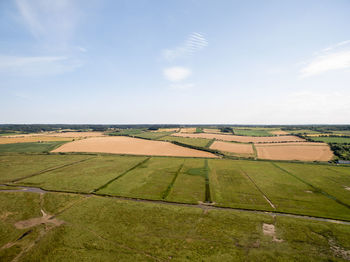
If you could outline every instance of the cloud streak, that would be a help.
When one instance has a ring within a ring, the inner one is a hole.
[[[166,79],[173,82],[178,82],[183,80],[187,78],[192,74],[191,70],[185,67],[168,67],[170,68],[166,68],[163,70],[163,74]]]
[[[207,46],[208,46],[208,42],[204,36],[204,35],[200,33],[195,32],[191,34],[190,35],[184,43],[177,47],[172,49],[166,49],[162,51],[162,54],[163,58],[169,61],[172,61],[179,58],[184,58],[192,56],[195,53],[203,49]]]
[[[9,75],[32,76],[36,76],[57,75],[72,71],[81,66],[82,64],[80,61],[72,59],[68,57],[62,56],[4,56],[0,55],[0,73],[11,74]]]
[[[321,53],[317,55],[303,67],[300,71],[300,75],[302,78],[314,76],[322,74],[327,72],[350,68],[350,49],[346,46],[350,44],[350,40],[346,40],[324,49],[323,49]]]
[[[65,45],[73,35],[79,19],[80,17],[80,10],[75,6],[76,1],[64,0],[54,0],[50,1],[42,0],[14,0],[17,7],[19,20],[29,31],[36,39],[52,43],[56,45]]]

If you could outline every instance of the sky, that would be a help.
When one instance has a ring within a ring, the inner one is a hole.
[[[173,1],[143,0],[0,0],[0,123],[27,124],[35,123],[102,124],[350,124],[350,0],[344,0],[245,0],[179,0]]]

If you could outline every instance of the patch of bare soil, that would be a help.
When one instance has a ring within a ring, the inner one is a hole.
[[[271,236],[274,242],[281,242],[285,241],[283,239],[279,239],[276,237],[275,226],[273,224],[269,224],[263,223],[263,231],[264,235],[266,235]]]
[[[344,188],[346,188],[344,189],[350,191],[350,187],[345,186]]]
[[[173,136],[188,137],[193,138],[197,138],[214,139],[225,141],[230,141],[248,143],[269,143],[290,142],[294,142],[305,141],[304,139],[294,136],[291,135],[287,136],[281,136],[259,137],[248,136],[226,135],[222,134],[200,133],[194,133],[196,134],[186,133],[181,132],[179,133],[175,133],[171,135]]]
[[[327,144],[323,143],[310,143],[304,142],[306,143],[296,143],[274,144],[257,144],[256,146],[258,157],[262,159],[283,160],[289,160],[312,161],[328,161],[333,158],[333,154],[331,150]]]
[[[346,260],[350,260],[350,250],[347,250],[335,244],[337,243],[332,239],[330,239],[329,242],[330,248],[334,254],[335,256],[340,257]]]
[[[210,149],[214,149],[222,151],[240,154],[253,154],[254,152],[251,144],[234,143],[230,142],[215,141],[210,147]]]
[[[304,192],[312,194],[313,192],[309,190],[307,190]]]
[[[55,226],[58,226],[64,223],[63,221],[53,218],[53,216],[45,213],[42,209],[41,211],[43,216],[42,217],[32,218],[27,220],[19,221],[15,223],[15,227],[19,229],[24,229],[36,226],[40,224],[51,224]]]
[[[89,138],[68,143],[67,143],[52,151],[53,152],[84,152],[124,154],[139,155],[173,156],[194,157],[203,157],[216,158],[217,156],[211,153],[179,146],[173,144],[168,142],[160,141],[155,141],[135,138],[120,136],[115,136],[113,137],[109,136],[107,137],[101,137]]]

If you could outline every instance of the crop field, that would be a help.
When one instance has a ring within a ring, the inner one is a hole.
[[[181,128],[179,132],[182,133],[195,133],[197,129],[196,127],[192,128],[193,127],[189,128]]]
[[[202,147],[206,147],[209,143],[211,141],[210,139],[194,138],[181,137],[169,136],[164,136],[166,137],[162,137],[158,140],[169,141],[175,141],[180,143],[189,145],[193,146]]]
[[[288,133],[288,132],[281,130],[277,130],[273,131],[269,131],[270,134],[277,135],[287,135]]]
[[[256,147],[258,158],[264,159],[281,160],[289,160],[312,161],[328,161],[333,158],[333,154],[328,145],[323,143],[316,143],[300,142],[298,143],[292,143],[270,144],[259,144],[255,145]]]
[[[52,151],[53,152],[92,152],[109,153],[120,154],[143,155],[173,156],[202,157],[216,157],[215,155],[210,153],[193,149],[178,146],[168,142],[160,141],[156,141],[120,136],[109,136],[107,137],[103,137],[89,138],[68,143]]]
[[[221,129],[213,128],[204,128],[203,131],[205,133],[216,133],[221,134],[223,133],[219,130]]]
[[[323,137],[312,136],[308,137],[314,141],[318,141],[328,143],[350,143],[350,137],[333,137],[335,136],[329,137]]]
[[[253,156],[254,154],[254,152],[252,144],[248,144],[238,143],[229,142],[215,141],[210,147],[210,149],[214,149],[219,150],[224,152],[228,152],[239,155]]]
[[[42,136],[25,136],[23,137],[0,137],[0,145],[3,144],[22,143],[43,142],[58,141],[72,141],[72,138],[60,137]]]
[[[225,141],[231,141],[247,143],[267,143],[272,142],[270,143],[287,142],[294,142],[305,141],[304,139],[294,136],[274,136],[264,137],[244,136],[230,135],[218,134],[200,133],[196,134],[182,133],[175,133],[171,135],[173,136],[182,137],[197,138],[214,139]]]
[[[234,131],[235,135],[248,136],[255,136],[259,137],[268,136],[272,136],[272,134],[268,131],[270,130],[262,129],[246,129],[234,128]]]
[[[1,144],[0,145],[0,153],[14,152],[19,153],[25,153],[23,152],[30,153],[35,153],[48,152],[65,143],[65,141],[61,141],[57,142],[53,141],[49,141],[47,142],[42,142],[22,143]]]
[[[173,133],[174,132],[144,132],[142,133],[136,134],[133,136],[140,138],[152,139],[156,140],[169,135]]]
[[[294,130],[285,130],[287,133],[292,134],[320,134],[320,132],[314,130],[304,129],[298,129]]]
[[[174,132],[178,132],[180,128],[160,128],[157,130],[151,131],[154,132],[169,132],[173,133]]]

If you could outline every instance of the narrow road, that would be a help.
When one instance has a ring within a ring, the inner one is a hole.
[[[52,190],[46,190],[41,188],[33,187],[19,186],[15,186],[19,189],[10,189],[0,190],[0,192],[23,192],[46,193],[58,193],[73,194],[85,196],[92,196],[122,200],[127,201],[131,201],[145,203],[150,203],[167,205],[178,206],[182,206],[198,208],[209,210],[223,210],[237,212],[243,212],[268,215],[275,216],[288,217],[302,219],[317,221],[333,223],[337,224],[350,225],[350,221],[343,220],[339,219],[334,219],[326,218],[304,215],[295,214],[291,213],[283,213],[275,211],[254,210],[237,208],[231,207],[222,207],[204,203],[198,204],[191,204],[175,202],[171,202],[160,200],[154,200],[134,198],[129,197],[115,196],[93,193],[85,193],[68,191]],[[4,184],[2,186],[12,186],[14,185]]]

